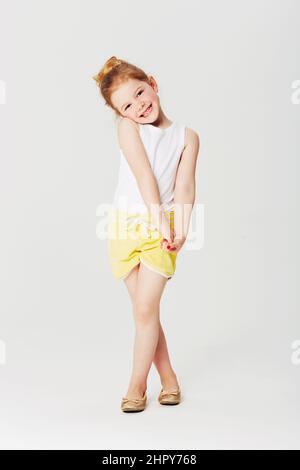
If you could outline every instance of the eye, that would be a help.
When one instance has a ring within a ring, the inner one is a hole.
[[[138,95],[144,91],[143,89],[141,90],[136,94]],[[126,106],[124,111],[126,111],[130,105],[128,105]]]

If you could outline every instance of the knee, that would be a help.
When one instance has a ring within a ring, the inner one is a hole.
[[[158,316],[158,307],[155,303],[142,300],[136,299],[133,306],[135,315],[135,318],[137,322],[145,324],[154,320],[157,320]]]

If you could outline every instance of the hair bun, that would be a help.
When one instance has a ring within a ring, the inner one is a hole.
[[[99,87],[101,83],[106,74],[107,74],[115,67],[121,64],[123,62],[115,56],[112,56],[107,60],[102,68],[98,73],[98,74],[92,77],[97,83],[97,84]]]

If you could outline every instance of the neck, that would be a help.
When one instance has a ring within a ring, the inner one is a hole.
[[[158,117],[152,124],[157,127],[162,127],[160,128],[169,127],[172,123],[173,122],[169,119],[167,117],[164,113],[162,109],[160,108],[159,116]]]

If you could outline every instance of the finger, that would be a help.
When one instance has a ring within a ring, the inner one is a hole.
[[[169,252],[175,251],[176,249],[176,244],[172,241],[170,241],[164,238],[164,239],[161,240],[160,245],[163,250]]]
[[[161,249],[162,247],[163,251],[171,251],[166,247],[169,246],[166,242],[161,244]]]
[[[175,251],[177,249],[176,245],[172,244],[168,244],[166,248],[167,248],[168,251]]]
[[[173,252],[177,250],[177,247],[175,246],[170,246],[169,249],[169,251]]]

